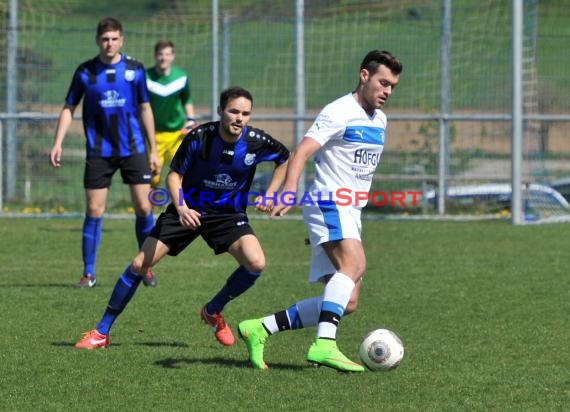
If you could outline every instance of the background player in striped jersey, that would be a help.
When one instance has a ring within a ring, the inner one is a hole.
[[[99,55],[79,65],[76,69],[57,123],[56,131],[49,155],[50,164],[54,167],[60,167],[63,152],[62,145],[77,106],[83,98],[82,120],[86,137],[86,162],[84,180],[87,206],[83,228],[82,249],[84,268],[78,287],[87,288],[95,287],[96,282],[95,262],[101,235],[102,223],[108,192],[114,173],[120,169],[123,182],[129,185],[136,217],[135,224],[136,237],[140,247],[153,226],[154,221],[152,207],[148,198],[152,173],[160,173],[161,165],[157,155],[153,117],[147,90],[144,67],[141,63],[120,52],[124,41],[122,25],[117,19],[106,17],[97,24],[96,41],[99,48]],[[150,269],[144,280],[145,285],[155,285],[155,279]],[[148,156],[145,142],[145,135],[149,149]]]
[[[341,317],[354,311],[357,305],[361,283],[366,267],[366,258],[361,242],[361,210],[366,204],[360,199],[353,199],[352,205],[338,206],[333,198],[303,206],[304,221],[309,233],[312,255],[309,282],[323,282],[325,285],[323,295],[299,301],[286,309],[264,318],[244,321],[239,324],[238,329],[247,346],[252,364],[255,368],[262,369],[268,368],[263,358],[264,343],[269,335],[285,330],[317,326],[316,338],[308,350],[307,359],[311,363],[326,366],[346,372],[362,372],[365,368],[346,357],[336,346],[336,333]],[[360,65],[359,82],[355,90],[327,105],[317,117],[304,138],[291,155],[282,194],[295,192],[306,161],[314,155],[315,177],[311,192],[313,199],[319,199],[319,194],[327,193],[335,194],[340,189],[350,189],[354,193],[369,192],[373,175],[377,166],[383,149],[386,125],[386,116],[381,110],[399,81],[402,65],[393,55],[385,51],[373,50],[366,55]],[[279,204],[272,207],[271,216],[281,216],[291,208],[285,204]]]
[[[213,327],[215,337],[222,345],[229,346],[234,344],[234,336],[221,313],[227,303],[244,293],[256,282],[265,266],[265,256],[260,244],[248,221],[246,211],[247,205],[254,205],[258,210],[268,212],[274,202],[273,198],[260,195],[253,202],[247,197],[258,163],[269,161],[275,164],[274,172],[265,193],[274,194],[280,187],[284,179],[289,153],[286,147],[262,130],[248,126],[254,99],[248,91],[240,87],[231,87],[221,92],[218,112],[221,120],[203,124],[186,135],[170,166],[170,171],[166,179],[168,191],[172,202],[160,216],[142,248],[122,274],[116,284],[104,314],[94,329],[85,333],[75,346],[79,349],[94,349],[109,346],[109,333],[114,321],[125,308],[136,291],[144,273],[167,255],[176,256],[198,237],[202,237],[216,255],[227,252],[233,256],[239,266],[228,277],[224,286],[201,308],[200,315],[203,321]],[[189,265],[188,276],[192,275],[193,268]]]
[[[154,47],[155,65],[146,70],[146,78],[151,107],[153,112],[155,125],[155,135],[158,155],[161,163],[165,167],[170,162],[180,145],[185,134],[197,126],[191,94],[190,78],[186,72],[180,68],[173,65],[175,58],[175,45],[169,40],[159,40]],[[161,175],[157,173],[151,178],[151,186],[155,188],[159,187]]]

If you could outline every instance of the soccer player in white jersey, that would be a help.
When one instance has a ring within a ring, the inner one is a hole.
[[[317,326],[316,336],[307,353],[307,360],[313,364],[326,366],[345,372],[363,372],[364,368],[344,355],[337,347],[336,334],[341,317],[354,311],[357,306],[362,277],[366,268],[366,257],[361,242],[361,209],[367,204],[362,194],[369,192],[373,174],[379,162],[385,140],[386,116],[381,110],[399,81],[402,65],[392,54],[386,51],[372,50],[365,56],[360,66],[358,86],[356,90],[330,103],[323,109],[290,157],[284,187],[278,198],[284,200],[272,207],[271,216],[283,216],[295,202],[293,197],[306,162],[314,155],[315,181],[310,190],[313,201],[303,201],[303,217],[309,233],[312,255],[309,281],[325,283],[323,295],[302,300],[283,310],[262,318],[242,321],[238,327],[240,336],[246,344],[253,368],[268,369],[263,357],[264,344],[269,336],[280,331]],[[348,193],[353,196],[350,202],[346,201]]]

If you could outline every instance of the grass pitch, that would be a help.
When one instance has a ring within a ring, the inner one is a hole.
[[[83,331],[93,328],[104,310],[115,281],[136,251],[133,221],[105,219],[98,262],[98,288],[80,291],[71,287],[81,275],[81,219],[0,219],[0,311],[3,315],[0,360],[0,410],[5,411],[113,411],[266,410],[437,411],[490,410],[513,411],[563,411],[570,405],[570,353],[568,251],[568,225],[514,227],[506,222],[453,223],[449,222],[368,221],[364,223],[364,241],[369,262],[358,312],[343,319],[338,333],[340,348],[355,360],[361,335],[375,328],[386,327],[400,334],[407,351],[403,363],[395,371],[345,375],[324,368],[314,369],[305,362],[305,354],[314,334],[313,329],[282,333],[270,338],[265,351],[270,371],[256,371],[249,367],[245,345],[240,341],[228,349],[217,344],[208,328],[199,322],[199,307],[216,292],[236,265],[228,255],[217,257],[200,241],[175,258],[166,258],[156,269],[160,284],[155,290],[141,287],[124,313],[119,317],[111,333],[112,344],[107,350],[79,351],[72,347]],[[305,231],[300,220],[252,221],[266,251],[267,270],[251,291],[228,305],[224,314],[234,330],[240,320],[272,313],[300,299],[319,294],[322,288],[306,283],[309,250],[303,243]]]

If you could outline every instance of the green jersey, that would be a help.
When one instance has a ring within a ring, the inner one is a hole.
[[[149,96],[154,118],[156,131],[161,132],[170,132],[181,130],[185,123],[185,119],[184,104],[192,104],[190,88],[190,81],[189,77],[182,69],[172,66],[168,76],[158,74],[153,67],[146,70],[146,79]]]

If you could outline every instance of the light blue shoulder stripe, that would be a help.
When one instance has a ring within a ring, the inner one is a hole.
[[[369,144],[384,145],[385,128],[366,126],[348,126],[345,131],[343,136],[343,140],[350,142],[368,143]]]

